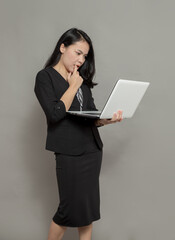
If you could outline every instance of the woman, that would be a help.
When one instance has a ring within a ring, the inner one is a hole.
[[[111,120],[104,119],[102,120],[95,120],[69,115],[65,112],[69,110],[97,110],[92,96],[91,89],[96,83],[92,82],[95,71],[94,51],[91,40],[87,34],[81,30],[73,28],[65,32],[60,38],[51,56],[48,60],[44,68],[37,73],[35,85],[35,93],[41,106],[45,113],[47,121],[47,132],[46,149],[55,152],[56,168],[56,172],[60,202],[57,210],[52,220],[48,236],[48,240],[57,240],[62,238],[67,227],[77,227],[79,231],[80,240],[86,239],[91,239],[92,229],[92,222],[100,219],[100,203],[99,180],[102,158],[102,151],[103,145],[98,131],[98,127],[117,122],[122,120],[122,110],[115,113]]]

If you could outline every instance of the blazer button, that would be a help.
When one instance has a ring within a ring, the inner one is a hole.
[[[57,109],[60,109],[60,106],[57,106]]]

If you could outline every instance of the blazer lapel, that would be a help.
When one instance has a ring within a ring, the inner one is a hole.
[[[50,76],[53,86],[56,96],[60,99],[61,97],[68,88],[69,87],[69,83],[53,68],[52,67],[48,67],[46,70]],[[83,110],[87,110],[88,94],[87,86],[88,87],[84,82],[81,86],[81,87],[83,94]],[[70,110],[75,111],[79,111],[80,109],[80,104],[76,95],[75,96],[73,100],[72,104],[70,108]]]

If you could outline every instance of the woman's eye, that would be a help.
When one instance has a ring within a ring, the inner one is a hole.
[[[76,52],[77,55],[81,55],[81,53],[80,52]],[[84,56],[85,61],[87,58],[87,56]]]

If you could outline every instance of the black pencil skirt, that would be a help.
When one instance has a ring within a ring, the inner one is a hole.
[[[59,205],[57,210],[55,214],[52,219],[56,224],[69,227],[79,227],[88,225],[95,221],[100,219],[100,196],[99,179],[101,167],[102,159],[102,150],[100,150],[96,147],[95,151],[91,152],[86,152],[85,154],[76,156],[62,154],[60,153],[55,153],[56,167],[56,173],[58,185],[59,201]]]

